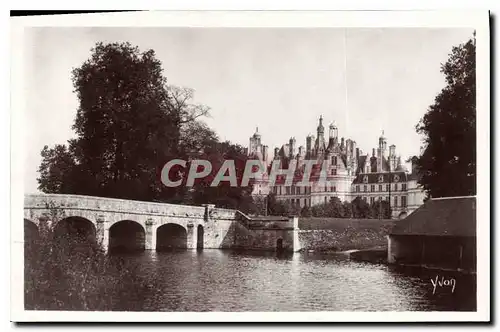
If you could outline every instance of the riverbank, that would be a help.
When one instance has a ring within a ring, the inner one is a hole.
[[[380,250],[387,250],[387,237],[394,224],[395,220],[363,219],[318,218],[300,218],[298,236],[300,251],[331,252],[346,252],[354,250],[363,251],[364,254],[357,255],[366,255],[366,250],[376,250],[378,255]]]

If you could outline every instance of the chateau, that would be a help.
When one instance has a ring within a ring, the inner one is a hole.
[[[422,189],[417,185],[417,175],[413,164],[411,173],[401,164],[401,157],[396,155],[396,145],[387,146],[387,140],[382,133],[378,141],[378,147],[373,149],[371,154],[365,154],[356,146],[356,142],[351,139],[338,138],[338,129],[334,123],[330,124],[328,130],[328,137],[325,137],[325,130],[321,116],[316,132],[317,136],[311,135],[306,136],[306,146],[297,146],[295,137],[291,137],[288,143],[279,148],[275,148],[273,158],[269,160],[267,144],[263,146],[258,128],[250,140],[247,152],[250,158],[259,158],[268,169],[273,161],[279,160],[281,169],[287,169],[291,162],[297,163],[294,178],[290,186],[285,183],[286,176],[279,175],[275,183],[271,186],[268,171],[255,181],[253,195],[258,196],[266,196],[270,193],[274,193],[277,199],[298,207],[311,206],[328,202],[332,197],[337,197],[342,201],[351,201],[358,197],[370,204],[384,200],[390,203],[393,218],[404,218],[422,205],[425,195]],[[314,160],[315,165],[310,171],[311,186],[298,186],[302,174],[307,173],[306,166],[308,160]],[[321,175],[321,165],[326,166],[322,177],[328,181],[317,181]]]

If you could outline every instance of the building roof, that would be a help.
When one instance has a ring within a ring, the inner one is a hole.
[[[370,184],[387,183],[391,182],[392,183],[407,182],[407,173],[401,171],[399,172],[386,172],[364,173],[358,174],[354,180],[352,184]],[[365,182],[365,175],[367,178],[367,182]]]
[[[413,172],[409,174],[408,175],[408,181],[418,181],[420,177],[418,173],[417,172]]]
[[[436,198],[430,199],[406,218],[396,223],[390,234],[393,235],[416,235],[439,236],[476,236],[476,198],[473,196],[466,196],[462,197]]]

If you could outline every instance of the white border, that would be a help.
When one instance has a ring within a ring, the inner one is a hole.
[[[490,227],[489,182],[490,148],[489,62],[489,19],[487,11],[470,10],[466,11],[409,11],[403,12],[389,11],[309,11],[305,12],[293,11],[204,11],[148,12],[48,16],[11,18],[11,210],[11,307],[11,320],[16,321],[82,321],[162,322],[171,321],[187,322],[206,321],[290,321],[381,322],[441,321],[488,321],[490,317],[490,266]],[[468,27],[476,29],[477,55],[477,145],[477,169],[482,171],[477,173],[477,218],[478,222],[477,281],[478,299],[476,312],[397,312],[393,313],[379,312],[371,313],[357,312],[245,312],[231,313],[205,312],[201,313],[171,312],[87,312],[23,311],[23,267],[22,224],[14,221],[21,220],[23,201],[23,182],[22,137],[24,106],[23,97],[24,81],[23,64],[24,26],[74,27],[98,26],[105,27],[133,26],[138,27],[318,27]]]

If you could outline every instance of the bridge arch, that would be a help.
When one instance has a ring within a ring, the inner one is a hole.
[[[77,216],[69,216],[60,220],[54,225],[52,233],[52,240],[55,245],[61,247],[58,249],[68,249],[73,251],[79,248],[88,247],[88,246],[97,244],[96,233],[96,228],[93,222],[85,218]]]
[[[131,220],[122,220],[114,223],[109,229],[109,240],[108,249],[111,251],[141,251],[145,249],[145,230],[143,226],[139,223],[135,221]]]
[[[28,219],[24,218],[24,246],[25,250],[29,250],[37,246],[40,237],[40,233],[38,227],[35,222],[32,221]]]
[[[161,251],[179,249],[187,249],[187,229],[180,224],[172,223],[167,223],[158,227],[156,231],[156,250]]]

